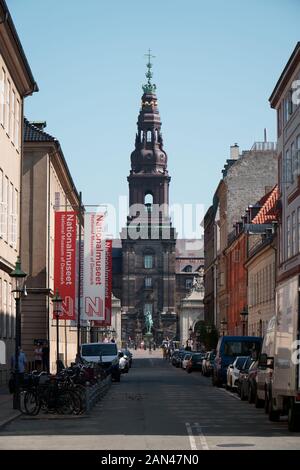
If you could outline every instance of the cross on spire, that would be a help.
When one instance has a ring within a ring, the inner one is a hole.
[[[147,80],[147,84],[143,85],[143,89],[144,93],[155,93],[156,89],[156,85],[151,83],[151,80],[153,76],[153,74],[151,70],[152,67],[151,58],[155,58],[155,56],[151,54],[151,50],[149,49],[147,54],[144,55],[148,58],[148,61],[146,65],[147,67],[147,71],[145,75],[146,75]]]

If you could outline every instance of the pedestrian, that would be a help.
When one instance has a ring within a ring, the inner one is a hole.
[[[42,367],[42,359],[43,355],[42,348],[40,343],[37,343],[36,347],[34,350],[34,359],[35,369],[39,372],[41,371]]]
[[[23,384],[22,383],[24,379],[24,375],[27,365],[27,361],[26,356],[21,347],[19,347],[18,356],[18,371],[19,383]],[[15,389],[15,355],[11,355],[11,377],[9,381],[9,389],[10,393],[14,393]]]
[[[42,352],[42,363],[43,371],[46,371],[49,375],[49,349],[48,342],[45,341],[43,345]]]

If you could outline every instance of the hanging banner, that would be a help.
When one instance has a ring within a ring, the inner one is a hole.
[[[75,320],[76,316],[75,307],[76,309],[76,222],[76,212],[59,212],[55,212],[55,235],[54,258],[54,292],[58,291],[63,300],[62,309],[59,319],[70,320]],[[52,318],[56,318],[55,312]]]
[[[112,246],[112,240],[106,240],[105,243],[105,319],[102,321],[95,321],[94,326],[102,327],[111,326],[112,304]]]
[[[84,265],[83,270],[84,274],[83,279],[83,306],[81,318],[87,320],[105,320],[105,266],[106,262],[105,257],[105,251],[106,247],[104,235],[104,223],[105,215],[101,213],[86,213],[84,219]]]

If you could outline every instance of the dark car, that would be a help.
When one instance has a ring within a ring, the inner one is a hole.
[[[216,356],[212,373],[212,384],[215,386],[220,386],[227,382],[227,369],[229,365],[233,363],[237,356],[251,356],[255,355],[257,356],[260,351],[262,342],[262,338],[253,336],[223,336],[219,338],[217,347]]]
[[[207,352],[203,361],[202,368],[202,374],[207,377],[211,376],[214,363],[214,362],[216,355],[215,351],[210,351],[208,352]]]
[[[192,354],[192,356],[188,362],[186,367],[186,371],[189,373],[190,373],[197,370],[202,371],[202,362],[205,355],[205,353],[197,352],[196,352]]]
[[[183,350],[179,350],[177,354],[174,353],[172,357],[172,363],[174,366],[178,368],[181,367],[182,363],[182,361],[184,357],[187,353],[187,351]]]

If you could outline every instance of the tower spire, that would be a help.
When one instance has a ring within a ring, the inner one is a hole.
[[[155,56],[151,54],[151,50],[149,49],[147,54],[144,55],[148,58],[148,61],[146,65],[147,69],[145,76],[146,76],[147,80],[147,84],[146,84],[142,86],[144,93],[155,93],[156,89],[156,85],[151,83],[151,80],[153,76],[153,74],[151,70],[152,68],[151,58],[155,58]]]

